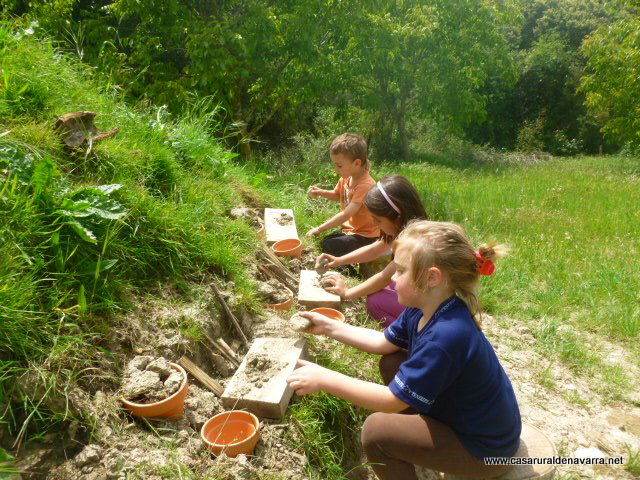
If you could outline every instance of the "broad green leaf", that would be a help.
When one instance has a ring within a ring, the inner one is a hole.
[[[32,155],[18,150],[11,145],[5,142],[0,142],[0,163],[6,163],[11,171],[22,185],[28,185],[33,176],[34,170],[34,160]]]
[[[65,222],[74,229],[74,231],[84,240],[93,244],[97,244],[97,239],[93,233],[93,232],[88,229],[76,220],[69,219]]]

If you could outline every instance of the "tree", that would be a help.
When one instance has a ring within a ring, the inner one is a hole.
[[[341,65],[341,77],[348,80],[353,91],[351,98],[366,111],[375,112],[373,119],[376,128],[373,134],[379,152],[392,153],[388,147],[398,140],[398,153],[406,159],[409,149],[408,116],[414,114],[431,117],[447,125],[449,129],[458,132],[474,118],[484,116],[484,99],[480,91],[490,72],[509,72],[510,66],[505,40],[498,27],[501,13],[495,4],[470,0],[409,0],[394,2],[379,1],[359,2],[358,8],[353,8],[342,45],[338,45],[331,54],[335,65]]]
[[[332,37],[329,25],[332,16],[344,14],[340,3],[329,0],[286,1],[238,0],[221,3],[206,15],[202,15],[191,23],[187,47],[190,64],[188,71],[193,79],[193,87],[202,94],[215,94],[230,115],[239,135],[240,144],[245,154],[250,152],[249,143],[277,114],[281,122],[307,104],[318,100],[326,86],[322,81],[327,77],[323,71],[329,68],[323,50]]]
[[[611,25],[601,27],[586,40],[583,46],[583,52],[587,58],[586,73],[582,80],[582,89],[586,95],[586,103],[591,112],[602,121],[604,134],[613,139],[623,142],[628,142],[635,148],[640,147],[640,82],[637,75],[640,70],[640,18],[635,8],[640,6],[640,1],[627,1],[628,8],[626,18],[618,21]]]

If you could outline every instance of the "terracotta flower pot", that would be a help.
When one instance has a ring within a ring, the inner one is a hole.
[[[287,291],[289,295],[289,299],[285,302],[273,304],[265,304],[265,307],[278,311],[286,311],[290,309],[293,304],[293,292],[288,288],[283,286],[282,288]]]
[[[261,224],[257,231],[258,235],[263,239],[266,239],[266,233],[264,224]]]
[[[178,390],[170,396],[160,401],[146,404],[142,404],[129,401],[123,398],[121,400],[124,405],[133,415],[138,417],[159,418],[181,418],[184,413],[184,403],[188,390],[187,372],[179,365],[174,363],[170,363],[172,368],[183,374],[183,380]]]
[[[240,454],[251,455],[260,437],[259,428],[259,422],[256,416],[249,412],[240,410],[234,410],[218,414],[210,419],[202,426],[201,433],[201,437],[206,446],[216,455],[223,453],[230,457],[235,457]]]
[[[285,239],[274,243],[272,247],[274,253],[278,256],[285,256],[300,257],[302,250],[302,242],[298,239]]]
[[[345,317],[343,313],[335,309],[327,307],[318,307],[320,308],[315,308],[309,311],[319,313],[328,317],[335,320],[341,321],[345,322]]]

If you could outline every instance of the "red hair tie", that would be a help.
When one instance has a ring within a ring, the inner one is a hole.
[[[475,252],[475,257],[478,259],[477,264],[478,271],[480,275],[492,275],[495,271],[496,267],[494,263],[489,259],[485,257],[479,252]]]

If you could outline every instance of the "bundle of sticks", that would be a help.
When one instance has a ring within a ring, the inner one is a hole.
[[[298,288],[299,279],[285,266],[269,247],[263,246],[261,250],[258,253],[259,260],[264,263],[257,266],[258,270],[264,275],[270,278],[274,278],[282,283],[292,291],[296,292]]]

